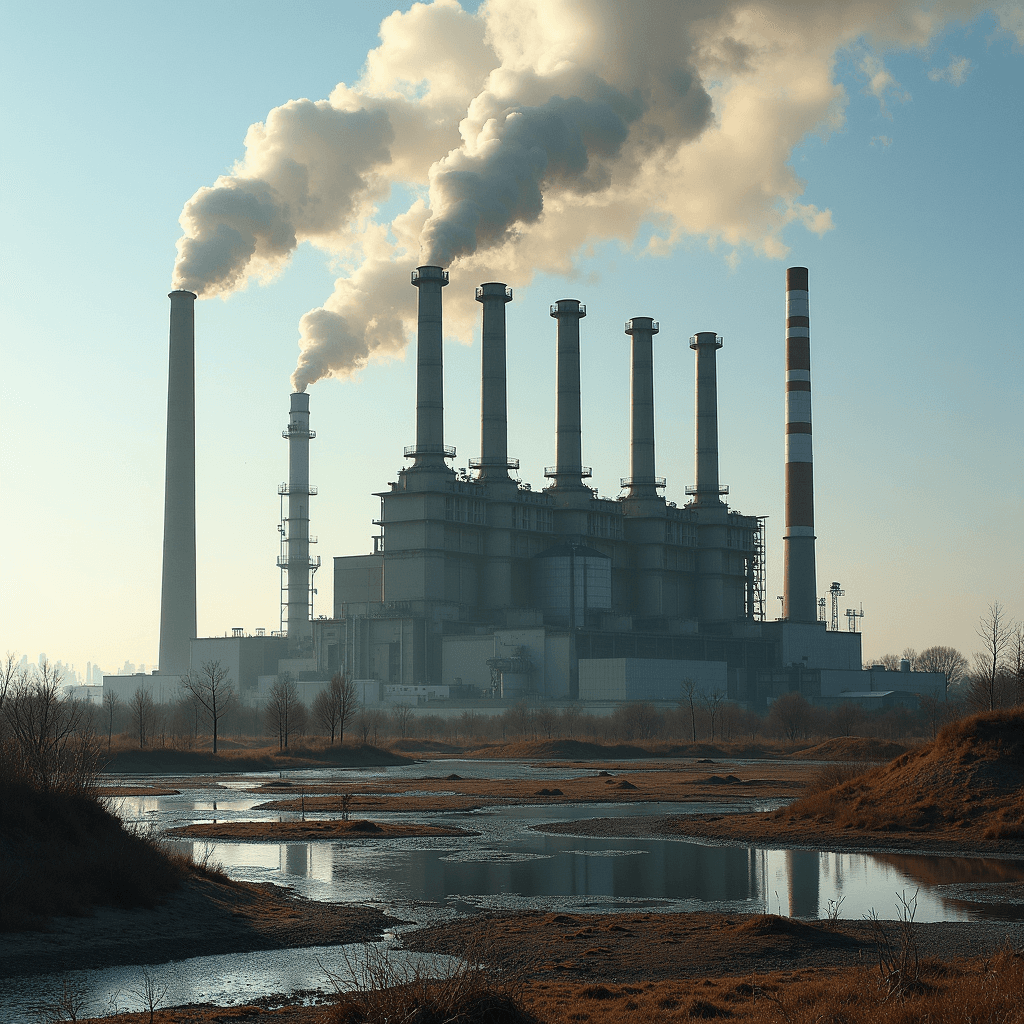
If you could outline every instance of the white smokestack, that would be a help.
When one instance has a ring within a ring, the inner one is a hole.
[[[177,290],[170,293],[170,314],[163,551],[159,653],[159,671],[164,674],[186,674],[190,667],[190,641],[197,633],[196,590],[195,439],[194,334],[194,308],[196,295],[190,291]]]

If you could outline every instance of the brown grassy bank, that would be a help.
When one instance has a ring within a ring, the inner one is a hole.
[[[422,978],[396,986],[384,971],[380,980],[392,985],[344,996],[328,1006],[269,1008],[267,1004],[228,1008],[194,1007],[156,1012],[154,1024],[208,1024],[231,1021],[261,1021],[270,1024],[384,1024],[395,1021],[422,1024],[678,1024],[697,1019],[724,1019],[752,1024],[918,1024],[1013,1024],[1024,1019],[1019,999],[1024,983],[1024,959],[1005,945],[1005,930],[984,930],[984,926],[914,926],[912,969],[896,979],[878,966],[875,940],[865,922],[842,923],[835,929],[770,916],[517,914],[476,917],[406,935],[406,946],[463,955],[470,949],[481,966],[433,983]],[[125,1014],[108,1020],[108,1024],[142,1024],[150,1015]],[[958,947],[966,956],[949,955],[949,948]],[[502,970],[490,975],[488,965]]]
[[[846,738],[814,744],[803,741],[752,741],[738,740],[718,742],[619,744],[562,738],[527,740],[468,746],[460,750],[467,758],[508,759],[609,760],[664,759],[679,758],[768,759],[795,757],[811,759],[885,760],[906,750],[905,746],[872,739]],[[420,741],[396,741],[392,749],[414,750],[422,756],[430,756],[431,750]],[[829,748],[848,751],[846,755],[838,757],[826,752]],[[435,752],[446,756],[453,751],[450,744],[442,744],[448,750]]]
[[[143,750],[121,749],[114,753],[104,765],[103,772],[111,774],[157,774],[224,773],[302,769],[313,767],[361,767],[395,765],[411,763],[412,759],[395,752],[363,744],[359,745],[319,746],[292,746],[282,753],[276,746],[219,751],[216,755],[209,751],[151,748]]]
[[[1024,709],[981,714],[946,726],[933,742],[917,747],[890,762],[816,793],[812,793],[779,810],[761,814],[669,816],[652,827],[663,834],[759,844],[871,849],[906,849],[1024,856]],[[637,823],[586,822],[571,827],[551,826],[552,831],[595,831],[612,835],[616,828],[637,828]]]
[[[499,805],[554,803],[732,802],[755,799],[792,798],[800,793],[818,769],[801,763],[741,767],[719,762],[666,766],[639,766],[626,771],[602,771],[575,778],[538,780],[471,778],[451,773],[447,776],[412,779],[374,779],[370,781],[309,783],[301,797],[293,787],[274,782],[257,787],[256,792],[274,791],[283,798],[258,805],[257,810],[300,810],[339,813],[346,809],[363,814],[391,811],[461,811]]]
[[[151,908],[188,877],[197,873],[209,877],[222,877],[216,872],[193,864],[181,856],[169,855],[148,839],[125,826],[86,791],[56,792],[42,790],[19,780],[9,780],[0,790],[0,817],[3,827],[0,855],[0,932],[43,927],[52,915],[86,915],[96,906]]]
[[[337,839],[358,840],[388,839],[417,837],[475,836],[481,833],[452,826],[432,824],[377,822],[360,819],[351,820],[232,822],[200,823],[168,829],[164,834],[168,839],[188,838],[209,840],[242,841],[296,842]]]

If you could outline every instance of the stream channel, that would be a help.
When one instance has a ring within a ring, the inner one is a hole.
[[[916,922],[1024,919],[1024,905],[1000,898],[1000,889],[1024,881],[1024,862],[904,853],[840,853],[713,845],[672,839],[633,839],[544,834],[530,827],[544,822],[622,816],[771,809],[787,802],[779,800],[732,804],[655,803],[503,806],[472,812],[373,813],[376,820],[438,820],[481,833],[477,836],[295,843],[174,841],[222,865],[232,878],[285,885],[310,899],[371,905],[417,926],[484,910],[533,910],[571,912],[669,912],[778,913],[812,920],[826,916],[837,901],[841,918],[862,919],[872,911],[882,919],[896,919],[899,896],[916,897]],[[242,1003],[259,996],[356,984],[362,959],[383,950],[399,964],[443,970],[447,958],[418,957],[396,950],[393,935],[380,943],[194,958],[146,968],[166,1006],[195,1002]],[[178,795],[115,798],[112,803],[124,819],[145,823],[155,831],[196,822],[294,819],[299,815],[253,809],[275,795],[250,791],[273,776],[258,773],[219,778],[220,788],[183,788]],[[601,763],[565,769],[524,762],[468,761],[455,759],[376,769],[289,771],[291,783],[434,777],[525,779],[536,783],[592,775]],[[88,1012],[143,1008],[144,965],[82,972],[76,983],[88,992]],[[64,980],[39,974],[0,981],[1,1024],[31,1019],[31,1007],[51,997]],[[120,785],[162,785],[165,779],[148,776],[116,779]],[[307,813],[307,821],[333,816]]]

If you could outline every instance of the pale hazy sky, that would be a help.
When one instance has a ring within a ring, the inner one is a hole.
[[[1024,618],[1024,416],[1022,412],[1024,69],[1020,7],[945,2],[942,6],[863,3],[864,24],[831,25],[826,3],[812,8],[823,24],[801,42],[824,69],[811,94],[779,100],[795,51],[757,25],[743,30],[764,42],[730,67],[695,47],[693,63],[711,100],[707,121],[663,174],[663,202],[636,187],[585,216],[561,195],[564,223],[553,205],[502,256],[450,268],[454,337],[446,346],[446,441],[458,447],[457,468],[479,453],[479,337],[456,318],[481,280],[506,278],[517,290],[509,312],[509,450],[535,489],[554,458],[554,299],[577,297],[589,307],[582,328],[584,458],[602,495],[615,496],[628,469],[629,316],[655,316],[658,469],[677,503],[692,480],[693,358],[686,339],[702,329],[725,336],[719,359],[721,476],[735,510],[768,517],[769,616],[779,614],[783,522],[784,280],[787,265],[810,267],[819,592],[840,581],[843,607],[864,605],[864,656],[945,642],[971,653],[977,619],[994,599]],[[172,8],[122,3],[23,5],[6,13],[2,311],[2,510],[6,544],[0,565],[0,649],[116,669],[127,659],[153,666],[157,646],[169,290],[184,203],[244,158],[246,130],[292,99],[326,100],[341,81],[356,86],[392,3],[357,4],[179,3]],[[302,314],[321,306],[367,253],[344,248],[375,236],[394,263],[377,268],[372,298],[412,316],[417,292],[405,283],[418,255],[394,252],[400,232],[372,234],[427,196],[425,164],[402,178],[401,167],[357,212],[366,218],[348,235],[305,242],[241,291],[196,303],[199,633],[216,636],[234,626],[278,628],[278,484],[287,477],[285,427]],[[333,555],[368,552],[379,499],[414,439],[414,359],[393,357],[350,377],[311,384],[313,524],[325,566],[317,576],[317,614],[331,613]],[[615,8],[595,0],[568,5],[566,54]],[[417,29],[389,59],[414,67],[432,41]],[[494,42],[552,27],[505,24],[495,3],[489,23]],[[676,46],[670,32],[633,24],[643,52]],[[616,82],[616,52],[574,54]],[[521,73],[550,70],[518,41]],[[472,3],[463,19],[448,0],[445,11],[460,24],[484,23]],[[413,81],[402,102],[428,103],[430,89]],[[419,153],[409,127],[392,145]],[[776,0],[780,19],[808,5]],[[384,76],[380,54],[362,81]],[[410,21],[390,22],[396,40]]]

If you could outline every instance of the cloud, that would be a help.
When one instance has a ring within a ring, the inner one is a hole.
[[[892,138],[884,135],[873,136],[870,142],[871,147],[872,146],[878,145],[884,148],[889,147],[893,142]]]
[[[928,76],[931,81],[946,81],[957,87],[963,84],[972,68],[972,63],[967,57],[953,57],[948,67],[944,69],[930,69]]]
[[[747,250],[773,259],[786,256],[786,233],[800,229],[821,235],[833,228],[831,211],[804,201],[804,184],[791,167],[792,150],[811,133],[826,138],[843,126],[848,94],[835,75],[839,56],[852,53],[884,110],[887,100],[910,98],[883,63],[887,52],[927,47],[949,21],[971,19],[985,6],[972,0],[938,0],[926,8],[905,0],[859,0],[855,5],[808,4],[803,0],[686,0],[486,0],[472,13],[453,0],[434,0],[388,16],[357,83],[340,83],[326,100],[297,99],[274,109],[245,136],[245,155],[229,173],[197,191],[184,208],[174,285],[221,297],[280,274],[297,245],[309,242],[346,271],[322,305],[303,316],[299,326],[300,357],[292,382],[299,389],[325,376],[348,378],[370,362],[400,356],[414,327],[415,307],[408,270],[423,261],[451,264],[453,281],[501,280],[521,288],[538,273],[572,274],[578,254],[607,239],[662,257],[690,236],[702,237],[733,264]],[[446,334],[468,339],[478,314],[470,287],[445,292]],[[411,195],[410,207],[388,223],[377,212],[396,187]]]
[[[890,116],[886,104],[886,96],[891,95],[901,102],[906,102],[912,99],[910,95],[891,74],[886,67],[881,57],[872,53],[867,53],[861,58],[860,69],[869,78],[865,91],[879,100],[881,110],[886,116]]]

